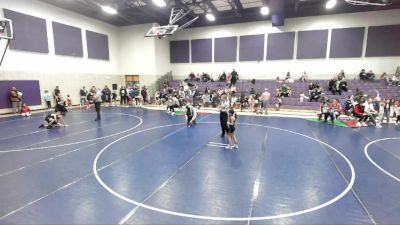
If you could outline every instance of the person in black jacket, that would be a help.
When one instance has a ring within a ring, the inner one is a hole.
[[[229,86],[229,89],[231,86],[235,86],[239,78],[239,76],[237,72],[236,72],[234,68],[233,71],[231,73],[231,82]]]
[[[128,92],[127,90],[123,85],[120,89],[120,105],[126,105],[128,101]]]
[[[109,89],[107,85],[106,84],[102,91],[102,97],[101,97],[103,102],[108,103],[110,106],[111,102],[111,90]]]

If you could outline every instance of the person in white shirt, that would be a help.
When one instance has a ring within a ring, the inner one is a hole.
[[[270,93],[269,93],[267,88],[265,88],[265,90],[261,96],[260,97],[260,101],[261,99],[264,110],[264,114],[266,115],[268,114],[269,102],[271,97]]]
[[[369,101],[364,103],[365,105],[364,111],[369,118],[369,120],[372,124],[378,128],[381,128],[381,125],[377,123],[376,124],[375,118],[378,114],[377,110],[376,112],[375,110],[372,102],[373,102],[371,98],[367,100]]]

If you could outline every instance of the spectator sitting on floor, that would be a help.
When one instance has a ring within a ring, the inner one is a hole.
[[[378,128],[381,128],[380,124],[377,124],[375,118],[378,114],[378,113],[374,108],[373,101],[370,97],[370,99],[364,103],[364,111],[368,117],[369,122],[371,123]]]
[[[353,115],[354,109],[354,96],[352,95],[348,97],[345,102],[344,105],[343,109],[346,115]]]
[[[365,69],[362,69],[360,73],[359,72],[359,76],[360,80],[366,80],[367,74],[365,71]]]
[[[329,106],[329,111],[331,119],[331,122],[334,123],[334,119],[335,120],[341,115],[341,111],[342,111],[339,99],[334,99],[330,105]]]
[[[375,75],[372,70],[369,70],[366,74],[366,80],[374,80],[375,79]]]
[[[322,120],[323,115],[324,117],[324,121],[326,122],[328,117],[330,116],[329,107],[329,99],[325,98],[322,98],[320,108],[318,113],[317,111],[318,120]]]
[[[25,116],[27,117],[31,115],[31,109],[25,104],[27,103],[23,103],[20,109],[20,112],[21,116]]]

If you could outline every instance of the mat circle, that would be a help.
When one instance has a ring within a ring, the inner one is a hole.
[[[98,174],[97,164],[99,159],[103,152],[107,150],[111,146],[116,143],[130,136],[140,133],[166,127],[183,126],[184,124],[180,123],[178,124],[174,124],[159,126],[137,131],[126,135],[122,137],[115,140],[106,146],[97,154],[95,159],[93,163],[93,172],[98,182],[108,191],[115,196],[125,201],[133,204],[140,207],[166,214],[183,217],[195,219],[209,220],[226,221],[246,221],[267,220],[283,218],[295,216],[308,213],[328,206],[334,203],[340,199],[348,193],[351,189],[354,183],[355,179],[355,173],[354,168],[350,161],[339,151],[335,148],[326,143],[314,138],[297,132],[275,127],[271,126],[266,126],[257,124],[243,123],[237,123],[237,125],[245,125],[268,128],[282,131],[290,133],[304,137],[317,142],[331,149],[338,154],[345,160],[348,165],[351,172],[351,178],[347,186],[340,194],[326,202],[316,206],[304,210],[276,215],[256,217],[223,217],[207,216],[177,212],[167,210],[144,204],[124,196],[118,193],[105,184]],[[219,124],[219,122],[200,122],[197,124]]]

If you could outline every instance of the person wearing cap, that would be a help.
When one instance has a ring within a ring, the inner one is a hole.
[[[263,105],[262,105],[264,109],[264,114],[267,115],[268,113],[269,102],[271,97],[270,93],[269,93],[267,88],[265,88],[265,89],[262,95],[261,94],[260,100],[261,100]]]

